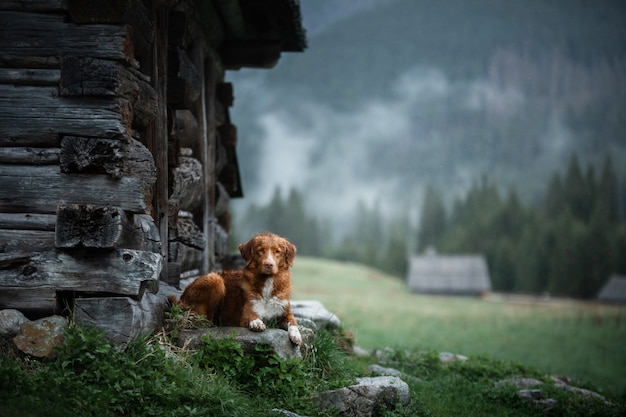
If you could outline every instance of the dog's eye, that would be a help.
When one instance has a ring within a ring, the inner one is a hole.
[[[264,248],[261,248],[257,249],[258,252],[262,254],[263,252],[264,254],[265,250]]]
[[[281,250],[280,249],[276,249],[274,250],[275,254],[280,254],[281,252]]]

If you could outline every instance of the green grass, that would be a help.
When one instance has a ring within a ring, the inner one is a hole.
[[[301,257],[296,260],[292,275],[294,288],[292,298],[296,300],[317,299],[340,318],[344,327],[354,332],[358,345],[368,349],[380,348],[387,346],[417,350],[428,349],[453,352],[469,356],[486,354],[493,358],[520,362],[549,373],[566,375],[599,388],[601,392],[626,397],[626,308],[592,303],[560,300],[544,301],[525,298],[502,299],[494,296],[489,299],[461,297],[428,296],[411,294],[401,280],[360,265]]]
[[[460,298],[410,296],[399,281],[363,267],[302,258],[294,271],[295,298],[317,298],[340,316],[345,328],[336,330],[321,329],[302,360],[282,360],[261,344],[246,354],[234,340],[204,337],[198,352],[173,347],[172,342],[182,327],[207,326],[207,322],[176,307],[169,311],[164,333],[134,342],[121,352],[97,330],[71,325],[56,358],[38,361],[16,353],[8,340],[0,339],[0,417],[117,416],[278,416],[272,409],[277,408],[312,417],[339,417],[337,412],[315,408],[312,393],[352,385],[358,376],[370,376],[367,366],[375,363],[400,370],[411,391],[411,403],[381,412],[381,417],[509,416],[514,417],[546,416],[543,407],[518,398],[516,387],[495,384],[509,377],[531,377],[544,382],[538,388],[558,403],[547,415],[561,417],[626,416],[626,400],[612,383],[623,383],[624,367],[618,356],[623,350],[622,310],[578,303],[559,303],[534,305]],[[610,404],[555,387],[550,378],[552,372],[574,376],[572,384],[604,393]],[[346,332],[353,330],[360,345],[368,348],[387,347],[370,356],[349,355]],[[438,352],[446,350],[469,355],[468,361],[441,363]],[[607,351],[611,355],[605,363],[596,364]]]

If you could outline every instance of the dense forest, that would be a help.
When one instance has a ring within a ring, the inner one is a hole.
[[[361,202],[356,205],[351,230],[338,241],[333,240],[328,221],[318,219],[307,209],[301,192],[293,188],[285,197],[277,187],[269,204],[261,206],[251,205],[245,215],[246,229],[239,229],[237,234],[248,234],[266,229],[285,235],[297,245],[299,254],[368,264],[401,277],[405,275],[407,256],[414,250],[423,251],[432,247],[440,253],[482,253],[486,255],[495,291],[532,293],[583,298],[593,298],[612,273],[626,273],[626,225],[619,211],[618,182],[612,160],[607,157],[600,172],[596,172],[593,166],[581,167],[578,157],[573,155],[565,173],[555,172],[541,200],[532,206],[524,205],[513,188],[504,196],[493,181],[485,176],[462,197],[447,206],[440,190],[428,187],[417,227],[412,227],[410,218],[403,216],[390,220],[383,215],[378,206],[368,207]]]
[[[626,82],[626,9],[622,1],[534,0],[516,3],[505,0],[452,0],[440,3],[427,0],[366,0],[357,3],[340,0],[301,0],[305,26],[312,27],[308,49],[302,54],[286,54],[272,71],[229,74],[235,85],[236,99],[233,114],[240,124],[238,148],[245,199],[234,207],[242,219],[248,204],[266,205],[278,185],[285,193],[292,188],[300,190],[304,205],[332,222],[333,231],[351,229],[355,202],[361,201],[370,209],[378,202],[381,212],[419,211],[427,184],[441,190],[446,201],[466,194],[476,180],[486,174],[500,187],[513,187],[524,204],[534,204],[541,199],[553,171],[567,167],[571,153],[578,153],[581,163],[600,172],[605,155],[611,155],[617,175],[626,176]]]

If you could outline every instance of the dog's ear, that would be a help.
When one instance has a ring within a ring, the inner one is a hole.
[[[253,241],[252,239],[247,242],[239,245],[239,250],[245,262],[245,266],[248,267],[250,264],[252,260],[253,254]]]
[[[284,249],[285,251],[285,259],[287,263],[290,267],[294,265],[293,264],[297,249],[295,245],[290,242],[286,240],[285,241]]]

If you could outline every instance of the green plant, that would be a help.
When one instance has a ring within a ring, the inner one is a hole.
[[[267,395],[271,398],[276,399],[305,396],[307,387],[303,362],[299,359],[283,359],[273,352],[270,346],[262,344],[257,344],[251,352],[244,352],[241,346],[234,338],[220,339],[206,335],[202,337],[202,345],[199,351],[194,354],[191,360],[200,367],[214,372],[238,385],[247,392]]]

